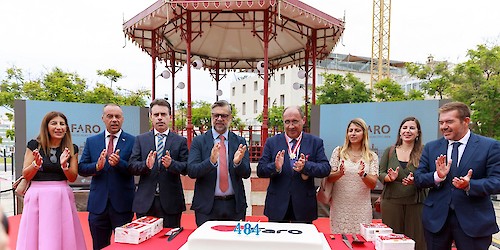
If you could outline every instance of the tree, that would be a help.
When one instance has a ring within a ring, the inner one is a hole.
[[[478,45],[475,50],[469,50],[467,54],[469,58],[469,60],[456,66],[453,72],[451,94],[454,100],[460,101],[469,105],[472,111],[472,121],[473,123],[472,130],[479,134],[500,140],[500,102],[500,45],[488,47],[485,45]]]
[[[382,102],[395,101],[402,101],[407,99],[403,90],[400,84],[391,79],[387,78],[381,80],[374,85],[375,92],[375,96],[377,100]]]
[[[324,81],[324,85],[316,87],[318,91],[317,104],[322,104],[355,103],[368,102],[372,101],[371,98],[371,91],[367,89],[365,83],[361,81],[352,74],[348,72],[345,76],[338,74],[329,74],[323,73]]]
[[[31,80],[25,80],[22,70],[16,67],[6,69],[7,77],[1,80],[0,87],[0,106],[6,107],[9,111],[13,112],[14,100],[19,99],[35,100],[88,103],[98,103],[102,104],[111,103],[115,103],[121,105],[128,105],[144,107],[146,104],[145,97],[149,97],[149,92],[145,90],[129,91],[127,95],[124,95],[107,87],[100,83],[93,89],[89,89],[85,80],[76,73],[71,73],[65,72],[59,68],[55,68],[38,78]],[[13,139],[14,131],[7,131],[7,135]],[[122,75],[112,69],[108,71],[113,71],[118,75]]]
[[[282,116],[284,111],[284,107],[282,106],[273,106],[268,109],[268,127],[271,128],[275,128],[279,131],[283,131],[283,125]],[[256,119],[260,122],[262,123],[263,119],[261,114],[260,113]]]
[[[441,100],[447,94],[450,86],[450,70],[448,69],[449,65],[448,62],[435,62],[430,60],[427,64],[423,65],[412,63],[407,63],[406,68],[409,74],[420,79],[426,81],[421,86],[424,91],[429,95],[434,97],[438,96]]]
[[[122,78],[123,75],[117,71],[113,69],[109,69],[105,70],[97,70],[97,74],[100,76],[103,76],[109,79],[110,81],[110,87],[112,90],[113,83],[118,81],[118,80]]]

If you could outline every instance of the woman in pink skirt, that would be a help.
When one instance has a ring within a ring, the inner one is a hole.
[[[78,167],[77,163],[78,157],[78,147],[72,143],[71,137],[66,116],[59,112],[53,111],[46,114],[42,121],[39,136],[34,140],[29,141],[24,158],[23,175],[27,180],[31,180],[31,185],[24,197],[24,206],[19,229],[16,250],[32,250],[37,249],[41,250],[86,249],[86,246],[82,229],[77,213],[74,195],[68,183],[76,180]]]

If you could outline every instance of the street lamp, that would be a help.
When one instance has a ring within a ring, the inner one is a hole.
[[[172,128],[175,132],[175,89],[184,89],[185,87],[185,83],[180,81],[174,89],[172,89]]]

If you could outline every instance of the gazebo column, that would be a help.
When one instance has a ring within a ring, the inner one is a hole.
[[[175,91],[176,87],[175,82],[175,75],[176,71],[175,67],[175,51],[173,50],[171,50],[170,64],[171,68],[172,86],[172,101],[171,105],[172,111],[171,109],[172,119],[172,129],[173,131],[177,131],[175,125]]]
[[[187,10],[186,19],[186,32],[185,36],[186,40],[186,53],[187,75],[187,128],[186,126],[187,134],[187,140],[188,148],[190,148],[193,139],[193,135],[194,127],[192,123],[192,111],[191,88],[191,53],[192,31],[192,24],[191,11]]]
[[[156,73],[155,71],[156,67],[157,50],[156,45],[157,44],[156,42],[157,36],[156,38],[156,33],[153,29],[152,34],[152,49],[151,53],[152,61],[152,99],[153,101],[155,99]]]
[[[220,75],[219,70],[220,64],[219,66],[219,61],[217,61],[215,65],[215,73],[216,89],[216,101],[219,101],[219,96],[217,91],[219,90]]]
[[[268,136],[268,105],[269,107],[268,98],[268,91],[269,71],[268,73],[269,67],[269,60],[268,56],[269,42],[270,33],[269,22],[269,11],[264,11],[263,39],[264,47],[264,83],[263,112],[262,117],[261,140],[261,146],[264,146]]]
[[[314,29],[312,31],[312,51],[311,49],[312,55],[312,105],[316,105],[316,73],[317,53],[317,31],[318,30]]]
[[[306,72],[304,80],[305,80],[304,87],[305,94],[304,98],[305,100],[304,102],[305,106],[304,111],[305,117],[306,123],[305,121],[304,129],[306,132],[309,131],[308,120],[308,91],[309,71],[309,57],[311,49],[310,43],[308,43],[307,47],[306,45],[305,58],[305,72]]]

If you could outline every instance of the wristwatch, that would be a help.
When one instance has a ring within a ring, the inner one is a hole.
[[[366,171],[362,176],[362,178],[365,178],[367,175]]]

